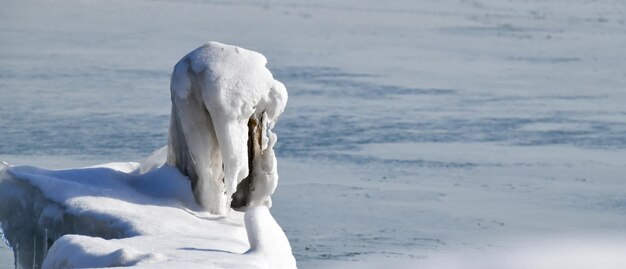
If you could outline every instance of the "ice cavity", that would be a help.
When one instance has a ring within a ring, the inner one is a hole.
[[[259,205],[271,206],[271,195],[275,190],[278,179],[276,161],[273,149],[277,136],[271,131],[276,121],[284,110],[287,100],[287,92],[283,84],[275,79],[265,66],[267,61],[264,56],[256,52],[237,47],[214,42],[208,42],[182,58],[175,66],[171,80],[172,115],[170,124],[167,163],[176,167],[191,180],[194,195],[198,203],[213,214],[226,214],[231,207],[242,209]]]

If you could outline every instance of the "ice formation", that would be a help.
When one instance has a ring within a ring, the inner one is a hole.
[[[296,264],[287,238],[270,213],[271,196],[277,184],[276,160],[273,149],[277,137],[270,130],[284,109],[287,98],[286,88],[264,67],[266,60],[261,54],[236,47],[210,42],[188,54],[176,66],[171,80],[172,110],[169,145],[156,151],[142,163],[112,163],[79,169],[51,170],[0,163],[0,221],[6,240],[13,249],[17,268],[66,268],[131,266],[145,268],[295,268]],[[230,212],[230,206],[244,212]]]
[[[43,268],[70,268],[128,266],[157,268],[295,268],[295,261],[287,238],[272,216],[266,206],[252,207],[245,214],[240,212],[234,212],[226,217],[210,214],[197,205],[192,194],[189,180],[174,167],[165,165],[141,172],[142,163],[112,163],[92,167],[66,170],[49,170],[32,167],[3,165],[0,169],[0,218],[6,238],[14,250],[15,257],[21,268],[34,268],[43,263]]]
[[[265,66],[267,61],[264,56],[256,52],[215,42],[209,42],[188,54],[176,64],[172,75],[171,86],[172,110],[169,141],[168,164],[175,166],[190,178],[196,199],[206,209],[215,214],[226,214],[231,207],[242,208],[264,204],[271,207],[270,195],[274,192],[278,178],[273,147],[276,141],[276,136],[271,130],[277,119],[283,113],[287,100],[287,92],[283,84],[276,80]]]

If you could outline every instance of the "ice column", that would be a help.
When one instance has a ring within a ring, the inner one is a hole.
[[[214,214],[226,214],[230,207],[243,210],[249,207],[264,204],[271,207],[270,195],[274,192],[278,179],[276,161],[273,149],[277,137],[272,131],[272,127],[284,110],[287,100],[287,92],[283,84],[275,79],[265,66],[267,62],[265,57],[259,53],[241,48],[214,42],[208,42],[182,58],[175,66],[171,80],[172,111],[169,134],[168,153],[168,164],[175,166],[191,180],[193,192],[198,203]]]

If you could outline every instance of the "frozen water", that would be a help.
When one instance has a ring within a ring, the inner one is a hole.
[[[604,234],[617,238],[625,229],[626,119],[626,73],[622,67],[626,57],[624,44],[626,7],[618,1],[475,1],[360,1],[301,3],[274,1],[257,4],[245,2],[151,1],[121,1],[43,2],[5,1],[0,12],[0,95],[0,156],[10,162],[52,167],[66,167],[124,159],[138,160],[166,143],[169,114],[169,68],[191,47],[212,39],[260,51],[272,61],[268,69],[290,89],[290,104],[275,131],[281,138],[275,149],[280,160],[281,184],[274,195],[273,214],[286,231],[301,268],[338,268],[380,260],[418,260],[458,250],[507,249],[510,245],[505,237],[541,237],[555,233],[567,236]]]

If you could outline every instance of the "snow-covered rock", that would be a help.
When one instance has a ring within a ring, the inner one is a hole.
[[[275,191],[278,178],[275,158],[273,147],[276,141],[276,135],[270,131],[284,110],[287,100],[287,92],[283,84],[276,80],[265,66],[267,61],[263,55],[241,48],[213,42],[209,42],[183,57],[175,66],[171,82],[172,111],[170,128],[168,164],[178,167],[182,172],[190,178],[196,199],[204,207],[214,214],[224,214],[228,212],[234,197],[233,207],[242,208],[264,204],[271,207],[270,195]]]

